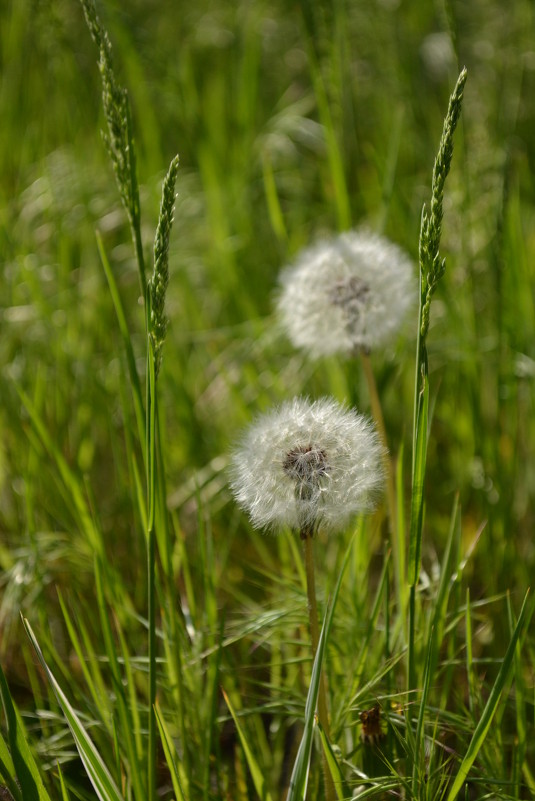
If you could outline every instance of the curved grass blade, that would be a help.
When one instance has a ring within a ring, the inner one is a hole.
[[[305,707],[305,718],[304,731],[292,772],[289,789],[286,801],[305,801],[308,779],[314,727],[316,722],[316,712],[323,659],[327,640],[332,626],[333,617],[344,573],[348,564],[355,537],[353,536],[344,557],[330,605],[327,610],[320,635],[318,646],[313,666],[311,680]]]
[[[343,801],[343,799],[351,797],[351,792],[345,781],[337,759],[322,726],[318,720],[317,724],[319,733],[325,756],[333,781],[338,801]]]
[[[67,787],[64,780],[62,770],[61,772],[61,767],[58,762],[57,768],[58,766],[58,774],[60,785],[62,796],[62,801],[70,801],[70,798]]]
[[[15,770],[9,750],[5,741],[0,732],[0,777],[4,782],[16,801],[21,801],[20,791],[17,786],[14,778],[15,774]]]
[[[47,664],[30,624],[27,619],[23,618],[23,624],[27,634],[36,652],[38,658],[50,682],[57,699],[62,709],[72,734],[81,759],[90,780],[100,801],[124,801],[122,796],[101,756],[90,738],[73,708],[55,678]],[[50,801],[48,795],[43,797],[43,801]],[[36,796],[29,795],[28,799]]]
[[[497,709],[502,692],[508,682],[509,675],[515,655],[516,646],[521,634],[528,624],[534,610],[534,603],[532,602],[529,609],[527,604],[529,593],[529,589],[525,596],[518,620],[497,677],[490,693],[489,697],[460,766],[457,774],[447,797],[446,801],[454,801],[457,797],[468,774],[486,737]]]
[[[127,364],[134,404],[135,415],[138,431],[139,442],[143,448],[145,444],[145,415],[142,391],[130,334],[122,302],[112,269],[106,254],[100,233],[96,231],[96,237],[98,250],[114,306],[126,356]]]
[[[14,798],[34,799],[36,801],[51,801],[50,797],[46,790],[30,748],[27,741],[23,723],[17,708],[14,704],[2,669],[0,666],[0,690],[8,732],[8,737],[11,755],[6,753],[5,743],[2,738],[0,749],[3,764],[9,771],[13,768],[20,783],[20,792],[13,779],[13,775],[3,775]]]
[[[272,801],[271,796],[267,790],[265,779],[250,747],[245,734],[234,709],[226,692],[222,690],[223,695],[228,708],[235,724],[238,734],[247,762],[253,781],[256,791],[262,801]]]
[[[174,792],[178,801],[188,801],[184,793],[180,777],[175,758],[174,749],[171,738],[168,731],[167,726],[158,704],[155,705],[155,714],[166,761],[169,769]]]

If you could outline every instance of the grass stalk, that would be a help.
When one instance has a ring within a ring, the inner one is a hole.
[[[383,446],[383,467],[386,483],[387,512],[390,538],[393,551],[395,565],[399,564],[399,543],[397,531],[398,520],[397,516],[396,483],[395,467],[392,459],[389,454],[388,441],[381,403],[370,358],[366,351],[361,350],[360,357],[367,385],[371,411]],[[396,572],[396,588],[399,606],[403,609],[402,598],[402,588],[398,581],[398,577]]]
[[[300,535],[304,545],[305,565],[307,588],[308,609],[311,640],[313,658],[315,658],[318,648],[320,635],[315,583],[314,543],[313,530],[303,529]],[[318,717],[327,738],[330,739],[330,729],[326,685],[325,671],[322,669],[320,679],[318,695]],[[325,792],[327,801],[335,801],[336,793],[333,780],[326,756],[324,751],[322,757],[324,773]]]
[[[429,383],[426,341],[428,332],[431,301],[438,284],[445,272],[445,260],[441,259],[439,250],[442,228],[444,185],[450,168],[453,151],[453,136],[461,111],[463,92],[468,72],[463,68],[451,95],[433,171],[431,201],[429,215],[424,207],[422,212],[419,245],[419,310],[416,355],[413,425],[413,442],[411,520],[409,542],[408,583],[410,590],[409,613],[408,678],[409,693],[417,687],[415,641],[416,587],[419,579],[424,517],[424,484],[426,469],[429,408]]]

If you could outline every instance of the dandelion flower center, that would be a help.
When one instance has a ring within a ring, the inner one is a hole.
[[[326,475],[329,471],[329,467],[325,450],[315,445],[307,445],[294,448],[288,452],[283,462],[283,470],[288,476],[299,484],[303,484],[314,488],[318,486],[322,477]]]
[[[410,260],[398,247],[384,238],[364,232],[350,231],[320,242],[302,251],[293,264],[282,271],[277,306],[281,322],[293,344],[308,351],[311,356],[318,357],[339,353],[352,355],[361,350],[368,351],[393,343],[409,310],[416,301],[416,285]]]
[[[330,291],[329,298],[333,305],[340,308],[344,314],[346,329],[351,336],[356,330],[361,316],[366,309],[366,306],[369,301],[371,291],[369,285],[360,277],[353,275],[343,279],[336,281]]]

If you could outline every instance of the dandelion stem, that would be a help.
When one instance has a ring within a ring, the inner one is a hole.
[[[397,519],[396,486],[394,466],[389,454],[387,437],[382,408],[370,359],[366,351],[361,350],[360,355],[367,384],[371,410],[383,447],[382,459],[386,482],[387,506],[389,529],[396,568],[401,564],[399,550],[399,545],[397,527]],[[396,588],[401,609],[402,591],[404,576],[396,571]]]
[[[320,634],[319,629],[318,614],[315,585],[314,549],[313,544],[313,529],[309,527],[301,529],[301,538],[304,544],[309,619],[313,657],[315,657],[318,647]],[[320,681],[318,699],[318,717],[327,739],[330,739],[330,730],[328,714],[325,672],[322,670]],[[324,752],[323,761],[326,801],[336,801],[336,793],[331,773]]]

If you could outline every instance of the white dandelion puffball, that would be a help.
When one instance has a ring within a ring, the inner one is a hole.
[[[293,345],[308,350],[313,357],[327,356],[336,353],[353,354],[360,350],[369,351],[389,343],[395,338],[408,311],[415,304],[417,288],[411,261],[401,249],[383,237],[368,232],[347,232],[303,250],[293,265],[282,271],[279,281],[280,287],[277,304],[280,319]]]
[[[322,528],[328,530],[344,528],[352,516],[373,508],[374,496],[383,484],[382,456],[383,449],[374,427],[365,417],[331,399],[321,399],[313,402],[303,398],[296,398],[255,419],[232,456],[231,471],[231,487],[238,504],[249,514],[254,527],[277,529],[287,526],[295,530]]]

